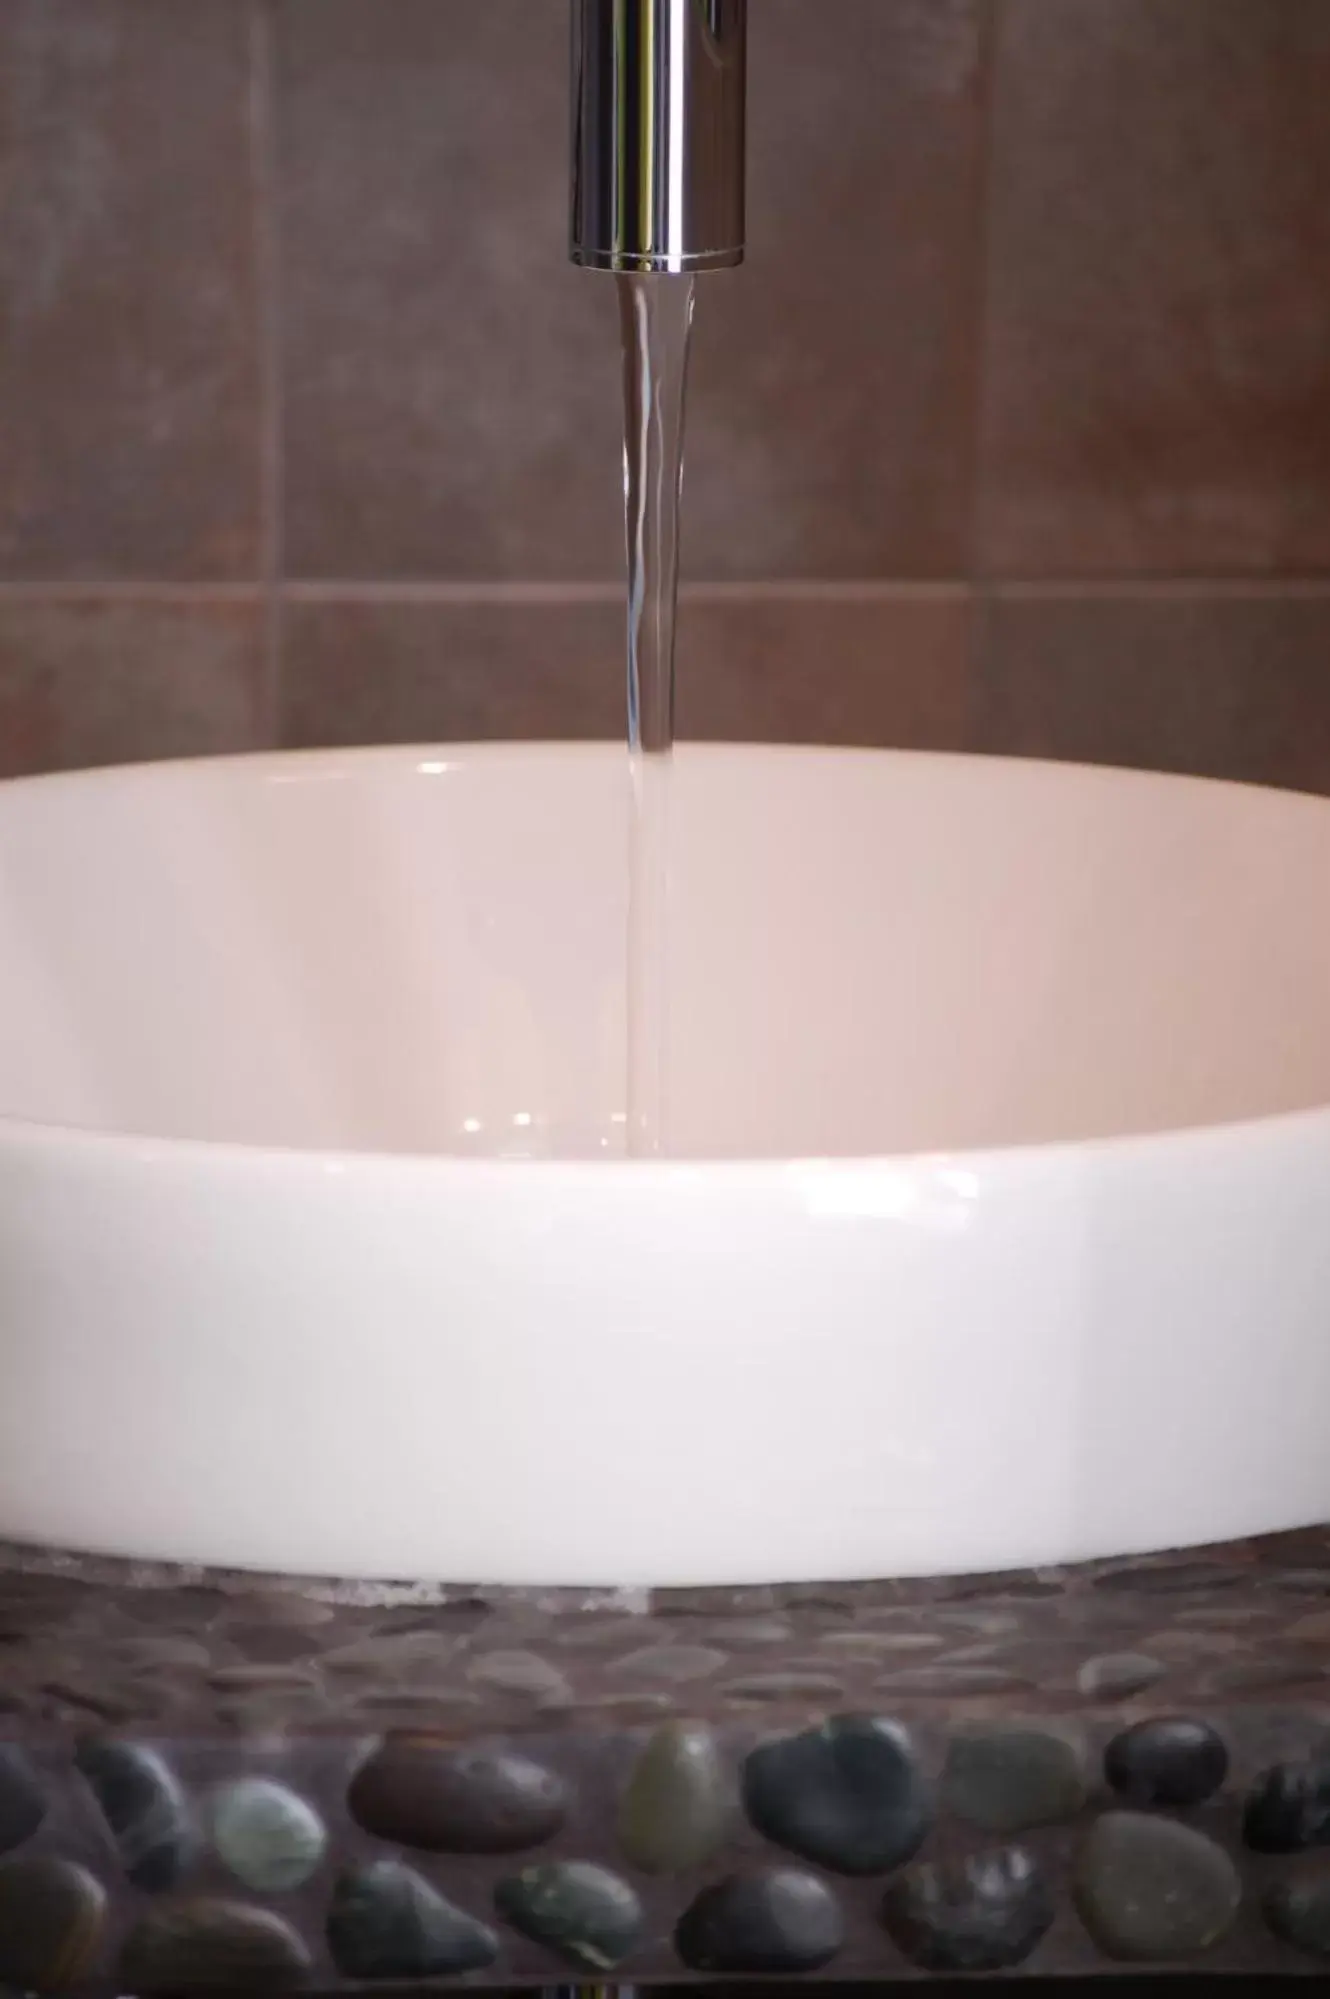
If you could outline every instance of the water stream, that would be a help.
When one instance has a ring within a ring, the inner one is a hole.
[[[627,677],[630,814],[627,962],[627,1150],[635,1156],[657,1155],[669,1150],[668,995],[670,817],[674,731],[675,640],[686,383],[695,283],[689,275],[622,276],[617,279],[623,352],[625,510],[628,587]]]

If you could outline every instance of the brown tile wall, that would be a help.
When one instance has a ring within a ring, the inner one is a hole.
[[[1330,0],[752,0],[750,265],[701,285],[692,403],[679,697],[684,734],[956,746],[1131,762],[1330,787]],[[622,726],[616,319],[608,284],[564,263],[567,0],[0,0],[0,773],[151,755],[424,736],[616,734]]]

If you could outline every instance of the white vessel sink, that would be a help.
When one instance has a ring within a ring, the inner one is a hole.
[[[282,756],[41,779],[0,787],[0,1537],[86,1551],[346,1577],[589,1585],[738,1582],[994,1569],[1217,1540],[1330,1516],[1330,803],[1253,789],[1030,763],[815,751],[684,750],[674,783],[670,1161],[623,1159],[626,760],[616,748],[507,747]]]

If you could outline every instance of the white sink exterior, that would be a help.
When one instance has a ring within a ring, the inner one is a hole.
[[[1004,1568],[1216,1540],[1330,1517],[1330,803],[1260,790],[1036,764],[872,753],[714,749],[680,753],[672,809],[671,1160],[622,1159],[627,775],[615,748],[511,747],[328,753],[87,774],[0,786],[0,1537],[93,1552],[345,1577],[588,1585],[701,1584]]]

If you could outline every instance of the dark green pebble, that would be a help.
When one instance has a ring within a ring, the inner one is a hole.
[[[482,1970],[496,1961],[497,1941],[491,1930],[457,1907],[407,1865],[393,1860],[381,1860],[342,1875],[335,1887],[327,1923],[328,1946],[339,1971],[345,1978],[358,1980],[423,1979]]]
[[[675,1946],[680,1959],[689,1969],[723,1975],[752,1973],[776,1977],[818,1970],[832,1961],[843,1945],[845,1933],[843,1916],[833,1890],[814,1876],[793,1870],[782,1869],[731,1877],[701,1892],[685,1913],[675,1931]]]
[[[0,1854],[7,1854],[24,1843],[39,1829],[45,1814],[45,1804],[37,1778],[28,1759],[19,1748],[0,1744]]]
[[[640,1945],[644,1914],[638,1897],[628,1883],[606,1869],[587,1862],[573,1861],[535,1866],[497,1883],[494,1902],[501,1917],[521,1934],[553,1950],[572,1964],[594,1972],[609,1971],[623,1962]]]
[[[1077,1744],[1053,1731],[999,1726],[968,1729],[956,1735],[949,1744],[942,1781],[942,1808],[971,1824],[996,1833],[1009,1833],[1072,1819],[1086,1802],[1087,1786],[1083,1754]]]
[[[1156,1717],[1140,1721],[1116,1735],[1107,1746],[1104,1762],[1105,1776],[1111,1788],[1125,1801],[1136,1806],[1188,1807],[1201,1803],[1220,1789],[1228,1772],[1228,1752],[1222,1739],[1209,1724],[1184,1717]]]
[[[1262,1902],[1262,1909],[1268,1927],[1275,1936],[1310,1955],[1330,1959],[1330,1861],[1318,1858],[1300,1863],[1269,1885]]]
[[[1258,1780],[1246,1802],[1243,1823],[1243,1841],[1254,1851],[1270,1854],[1293,1853],[1330,1843],[1330,1759],[1319,1758],[1297,1763],[1283,1763],[1270,1767]]]
[[[948,1861],[916,1864],[892,1881],[884,1895],[881,1912],[885,1929],[905,1957],[924,1970],[964,1974],[1007,1970],[1025,1961],[1051,1926],[1055,1914],[1051,1893],[1032,1856],[1017,1846]]]
[[[930,1822],[930,1803],[909,1733],[886,1719],[847,1715],[831,1719],[819,1728],[764,1744],[747,1756],[742,1775],[743,1800],[750,1822],[764,1837],[812,1862],[849,1876],[880,1873],[909,1859],[920,1845]]]
[[[160,1754],[137,1744],[99,1738],[84,1741],[77,1750],[76,1763],[93,1791],[113,1835],[127,1877],[133,1885],[148,1892],[163,1892],[176,1886],[197,1856],[198,1838],[182,1790]]]

